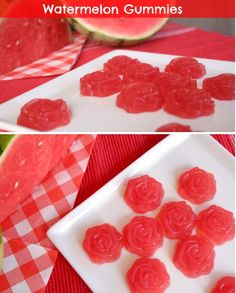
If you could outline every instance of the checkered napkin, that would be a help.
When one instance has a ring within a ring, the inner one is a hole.
[[[65,158],[52,170],[49,173],[45,179],[25,202],[19,206],[18,210],[4,221],[2,225],[4,238],[4,251],[3,270],[0,274],[0,293],[34,293],[44,292],[47,283],[51,273],[57,256],[57,252],[49,240],[46,236],[46,232],[50,226],[58,220],[73,207],[83,175],[87,165],[94,141],[94,137],[90,135],[80,135],[74,142]]]
[[[63,74],[71,69],[75,63],[85,43],[86,38],[76,33],[74,36],[74,42],[58,51],[52,53],[46,57],[35,61],[25,66],[20,67],[16,69],[11,72],[0,76],[0,80],[7,80],[28,78],[40,76],[47,76]]]

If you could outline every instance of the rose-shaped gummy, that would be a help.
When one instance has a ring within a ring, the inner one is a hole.
[[[123,75],[127,69],[127,67],[140,61],[136,60],[138,59],[133,59],[127,56],[123,55],[118,55],[120,56],[116,56],[108,60],[104,65],[104,69],[105,71],[109,71],[116,74]]]
[[[96,71],[88,74],[84,76],[80,79],[80,86],[81,94],[85,96],[107,97],[120,91],[122,86],[122,81],[121,79],[118,75],[111,72]]]
[[[127,84],[133,82],[153,82],[158,74],[159,72],[159,68],[157,67],[153,67],[152,65],[145,63],[138,62],[129,66],[128,66],[124,74],[124,82]]]
[[[123,230],[123,240],[125,248],[130,252],[144,257],[148,257],[152,256],[157,249],[162,246],[163,242],[163,235],[161,226],[159,222],[155,219],[142,216],[137,216],[132,219],[132,221],[125,226]]]
[[[192,89],[183,88],[179,89],[173,90],[167,94],[164,106],[164,111],[170,114],[181,118],[188,119],[193,119],[205,116],[211,116],[214,112],[214,102],[211,98],[210,94],[204,90],[200,89]]]
[[[21,109],[20,115],[17,120],[17,124],[37,130],[42,131],[46,131],[62,126],[66,125],[70,122],[71,116],[71,112],[65,101],[61,99],[54,100],[46,99],[33,99],[24,105]]]
[[[129,180],[125,191],[124,198],[125,202],[129,205],[134,212],[142,214],[155,209],[159,206],[164,195],[164,191],[161,183],[157,181],[153,178],[147,175],[143,175],[143,176]]]
[[[170,277],[168,273],[164,264],[158,259],[140,258],[134,262],[132,266],[127,273],[126,277],[127,283],[129,287],[131,293],[163,293],[169,287],[170,283]]]
[[[189,57],[176,57],[178,58],[174,58],[167,66],[166,65],[165,72],[173,72],[196,79],[200,78],[206,73],[205,66],[197,61],[195,58]]]
[[[213,270],[214,266],[215,253],[213,244],[209,242],[205,239],[199,236],[195,235],[194,236],[190,236],[183,239],[179,241],[176,245],[174,254],[173,261],[176,267],[186,276],[190,278],[195,278],[204,275],[209,274]]]
[[[116,103],[117,106],[124,109],[127,113],[133,113],[152,112],[161,109],[164,103],[163,99],[157,90],[154,84],[147,82],[133,82],[122,87],[121,93],[117,96]]]
[[[235,234],[235,222],[234,218],[233,213],[215,205],[211,205],[211,206],[204,210],[199,213],[197,217],[197,233],[212,242],[213,244],[220,245],[224,243],[233,239]]]
[[[171,123],[164,125],[156,129],[156,132],[192,132],[192,131],[191,127],[187,125],[183,125],[178,123]]]
[[[178,187],[178,191],[179,195],[185,199],[186,199],[195,204],[200,204],[210,200],[213,198],[216,192],[216,182],[214,178],[214,175],[201,169],[197,167],[194,168],[190,170],[188,170],[182,174],[179,178]]]
[[[211,291],[210,293],[235,293],[235,277],[231,276],[227,276],[223,277],[219,280],[216,283],[214,287]]]
[[[196,216],[191,207],[183,201],[178,201],[180,202],[169,202],[163,205],[157,217],[160,221],[162,226],[164,235],[169,238],[172,239],[176,239],[191,235],[192,231],[196,224]]]
[[[234,100],[235,98],[235,75],[230,73],[225,73],[227,74],[222,74],[209,78],[204,79],[203,84],[203,89],[209,92],[213,98],[220,100]]]
[[[85,251],[89,257],[92,262],[99,264],[116,261],[120,256],[123,245],[122,241],[122,237],[115,227],[106,223],[101,225],[92,227],[87,230],[85,237],[83,241],[83,247]]]
[[[171,72],[160,72],[157,76],[154,82],[157,88],[161,95],[165,98],[168,93],[169,92],[175,89],[183,88],[192,89],[197,89],[197,81],[187,76],[184,76],[177,73]]]

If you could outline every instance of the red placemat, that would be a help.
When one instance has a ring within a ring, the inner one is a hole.
[[[217,33],[204,31],[196,28],[183,26],[171,23],[168,23],[156,36],[145,43],[130,47],[127,49],[142,51],[178,55],[182,55],[199,57],[216,59],[233,61],[235,48],[234,43],[234,37],[230,36],[225,36]],[[0,103],[8,100],[54,78],[55,77],[37,77],[24,79],[0,81]],[[81,53],[79,58],[74,67],[77,67],[93,59],[114,49],[114,48],[106,46],[98,46],[93,42],[88,42]]]
[[[140,156],[166,136],[164,135],[98,135],[87,169],[82,182],[79,195],[77,198],[76,206],[96,191]],[[71,267],[67,262],[62,255],[59,255],[55,266],[47,287],[46,293],[90,293],[90,290],[83,281]],[[213,135],[214,138],[233,154],[235,153],[235,140],[234,135]]]

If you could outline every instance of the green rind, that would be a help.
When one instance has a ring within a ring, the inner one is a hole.
[[[163,21],[157,25],[155,29],[151,32],[143,37],[139,38],[133,38],[129,39],[128,37],[121,37],[123,38],[114,37],[110,35],[94,30],[88,29],[85,25],[80,23],[79,18],[70,18],[72,19],[68,19],[74,29],[79,32],[83,35],[87,36],[88,38],[99,42],[99,43],[106,44],[112,46],[129,46],[144,42],[146,40],[153,36],[156,32],[160,30],[168,20],[168,18],[163,18]]]
[[[0,157],[4,152],[6,148],[7,148],[11,141],[15,136],[16,135],[8,134],[0,134]]]
[[[3,257],[4,253],[3,248],[3,240],[1,226],[0,229],[0,273],[2,269]]]

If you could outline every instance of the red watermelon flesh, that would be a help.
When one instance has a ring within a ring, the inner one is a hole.
[[[47,18],[6,18],[1,20],[0,21],[0,57],[1,63],[0,70],[0,74],[9,72],[18,67],[31,63],[31,62],[46,56],[70,43],[71,39],[71,32],[68,24],[65,19]]]
[[[3,258],[4,253],[3,248],[3,240],[1,226],[0,228],[0,273],[1,273]]]
[[[68,149],[72,144],[75,139],[76,136],[74,135],[54,135],[55,137],[54,141],[53,157],[52,155],[51,168],[52,168],[56,165],[59,159],[57,158],[61,158],[64,157],[67,152]]]
[[[0,223],[9,215],[16,210],[18,204],[26,198],[36,185],[40,183],[45,177],[49,171],[65,154],[71,144],[76,137],[76,135],[18,135],[13,136],[7,147],[4,151],[0,159]],[[2,136],[5,136],[0,134],[0,141]]]
[[[150,37],[160,30],[162,26],[167,22],[167,18],[128,18],[122,17],[120,18],[70,18],[69,20],[74,28],[79,32],[84,35],[88,36],[88,38],[107,44],[115,46],[120,46],[133,45],[142,42]],[[65,3],[68,1],[64,0],[62,1]]]

